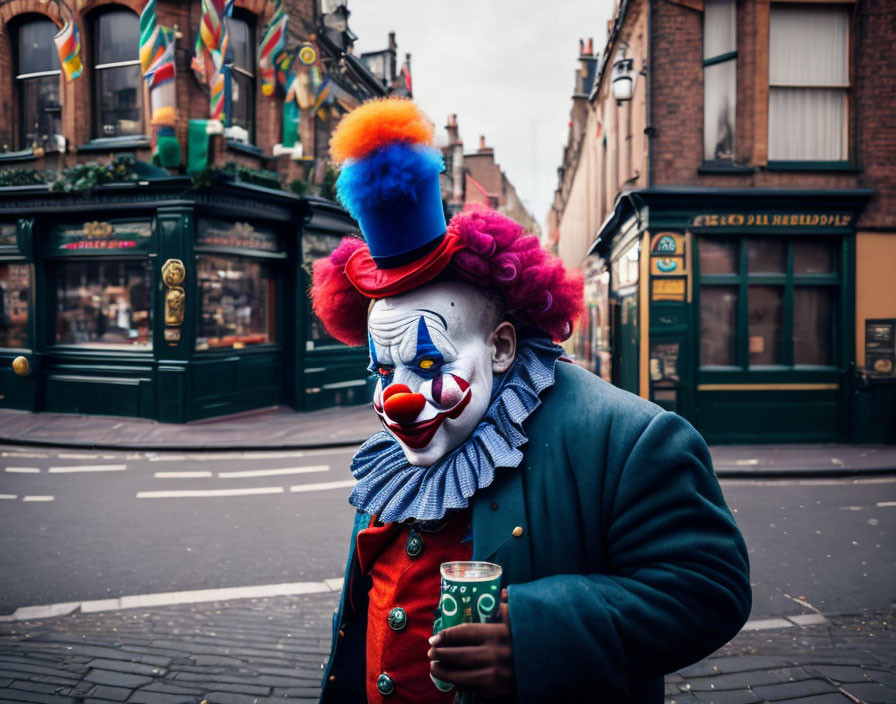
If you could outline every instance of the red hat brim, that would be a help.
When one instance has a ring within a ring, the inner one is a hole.
[[[360,248],[351,255],[345,266],[345,273],[352,285],[363,295],[372,299],[385,298],[407,292],[432,280],[446,268],[454,254],[466,246],[455,233],[448,232],[437,247],[420,259],[400,267],[384,269],[377,266],[367,246]]]

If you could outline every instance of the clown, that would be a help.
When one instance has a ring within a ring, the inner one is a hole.
[[[384,427],[360,447],[350,467],[357,482],[348,501],[357,509],[342,597],[334,619],[333,646],[323,680],[322,702],[451,702],[455,693],[437,690],[431,677],[502,701],[663,701],[662,675],[704,657],[732,637],[749,615],[750,593],[745,545],[723,499],[703,440],[684,420],[564,362],[555,341],[567,338],[581,312],[582,280],[541,249],[538,240],[508,219],[487,209],[466,210],[445,224],[438,180],[442,165],[429,124],[410,101],[391,99],[369,103],[349,114],[334,133],[330,153],[343,165],[338,184],[340,199],[359,223],[366,241],[347,237],[328,259],[314,263],[313,309],[333,336],[351,345],[367,345],[374,380],[373,409]],[[432,637],[442,562],[473,559],[501,564],[505,590],[500,622],[454,626]]]

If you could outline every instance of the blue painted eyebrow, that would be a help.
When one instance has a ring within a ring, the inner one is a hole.
[[[417,364],[424,359],[432,359],[438,365],[444,364],[444,358],[432,341],[424,316],[420,316],[418,322],[416,353],[413,364]]]

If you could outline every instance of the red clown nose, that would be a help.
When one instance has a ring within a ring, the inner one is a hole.
[[[412,393],[409,387],[404,384],[392,384],[385,389],[382,396],[385,411],[389,418],[401,424],[407,424],[413,422],[424,408],[426,401],[424,395],[417,393]]]

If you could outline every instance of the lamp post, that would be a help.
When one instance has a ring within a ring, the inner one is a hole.
[[[612,68],[612,88],[613,96],[618,105],[631,100],[634,93],[634,87],[636,75],[634,71],[633,58],[627,57],[627,44],[621,44],[617,52]]]

